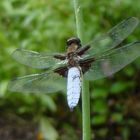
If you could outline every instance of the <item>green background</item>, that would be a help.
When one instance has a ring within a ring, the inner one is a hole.
[[[35,94],[37,95],[13,93],[7,91],[7,87],[8,81],[14,77],[21,76],[41,71],[30,68],[18,63],[12,59],[11,54],[16,48],[21,47],[31,50],[43,52],[65,52],[65,41],[70,37],[76,35],[75,19],[73,5],[73,1],[61,0],[12,0],[1,0],[0,3],[0,139],[4,139],[6,136],[5,131],[9,132],[6,140],[17,139],[36,140],[42,140],[42,136],[47,140],[80,140],[82,136],[81,107],[81,101],[72,113],[67,106],[66,93],[55,93],[50,95],[44,94]],[[131,64],[130,64],[122,70],[113,76],[108,78],[92,82],[90,82],[91,108],[91,117],[92,139],[97,140],[140,140],[140,124],[139,126],[140,118],[140,59],[138,59]],[[140,18],[140,0],[131,1],[133,0],[89,0],[87,1],[81,0],[81,6],[83,10],[84,26],[84,42],[86,43],[95,37],[99,33],[108,31],[109,29],[122,20],[128,17],[133,16]],[[139,24],[134,33],[129,36],[122,44],[138,40],[140,39],[140,26]],[[17,135],[13,134],[11,130],[15,130]]]

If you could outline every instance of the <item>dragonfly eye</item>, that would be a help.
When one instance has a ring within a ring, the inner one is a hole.
[[[67,49],[71,44],[75,44],[79,47],[81,47],[81,42],[79,38],[75,37],[73,37],[69,38],[66,42]]]

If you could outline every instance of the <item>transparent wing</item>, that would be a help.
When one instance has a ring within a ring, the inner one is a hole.
[[[97,59],[97,60],[92,63],[90,69],[85,74],[85,78],[87,78],[89,80],[95,80],[112,75],[113,74],[121,69],[125,66],[130,63],[138,57],[140,56],[140,42],[133,42],[135,43],[131,43],[120,48],[115,48],[117,49],[112,50],[107,54],[98,58]]]
[[[46,73],[36,74],[28,75],[23,77],[19,77],[9,82],[8,86],[8,90],[16,92],[29,93],[50,93],[58,91],[62,90],[61,91],[67,90],[65,89],[66,87],[66,79],[62,77],[56,73],[50,72],[52,73]]]
[[[91,47],[86,53],[90,55],[92,55],[104,52],[113,48],[120,44],[129,34],[133,32],[133,31],[136,27],[138,25],[139,21],[136,17],[132,17],[128,18],[124,20],[115,26],[105,34],[99,35],[101,36],[98,36],[92,41],[88,44],[86,44],[91,46]]]
[[[55,58],[54,57],[55,54],[44,53],[40,53],[33,51],[31,51],[23,49],[19,48],[21,49],[17,49],[13,52],[12,57],[17,61],[28,66],[35,68],[41,69],[50,68],[50,67],[58,65],[59,67],[62,64],[66,63],[65,62],[64,60],[60,60]]]

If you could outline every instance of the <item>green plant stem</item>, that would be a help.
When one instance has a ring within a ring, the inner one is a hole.
[[[80,0],[73,0],[74,4],[75,17],[76,21],[76,27],[77,35],[81,40],[82,42],[83,38],[83,22],[82,13],[80,5]]]
[[[89,82],[87,81],[82,77],[82,115],[83,131],[83,140],[89,140],[91,139],[90,136],[91,138],[90,133],[91,133],[90,130],[90,103],[89,88]],[[77,35],[81,40],[82,42],[83,38],[83,33],[84,35],[83,28],[84,30],[83,26],[82,11],[80,5],[80,0],[73,0],[74,4],[75,15],[76,19],[76,25]]]
[[[89,88],[89,82],[83,79],[82,86],[82,114],[83,128],[83,140],[88,140],[92,139],[90,137],[90,132],[91,134],[90,129],[90,103]]]

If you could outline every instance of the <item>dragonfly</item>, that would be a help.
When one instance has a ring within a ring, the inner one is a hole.
[[[45,70],[41,73],[28,75],[21,77],[15,78],[8,83],[8,89],[13,92],[32,93],[53,93],[58,91],[62,91],[65,87],[67,91],[67,100],[69,108],[72,109],[77,106],[80,96],[82,86],[82,77],[88,80],[95,80],[110,76],[117,72],[140,56],[140,41],[136,41],[123,46],[119,46],[122,41],[130,34],[134,31],[139,22],[138,18],[134,17],[130,17],[125,19],[119,23],[107,32],[102,34],[91,41],[85,45],[82,45],[80,39],[76,37],[69,38],[66,42],[66,53],[48,53],[44,52],[41,53],[20,48],[16,49],[12,54],[12,57],[19,62],[30,67]]]

